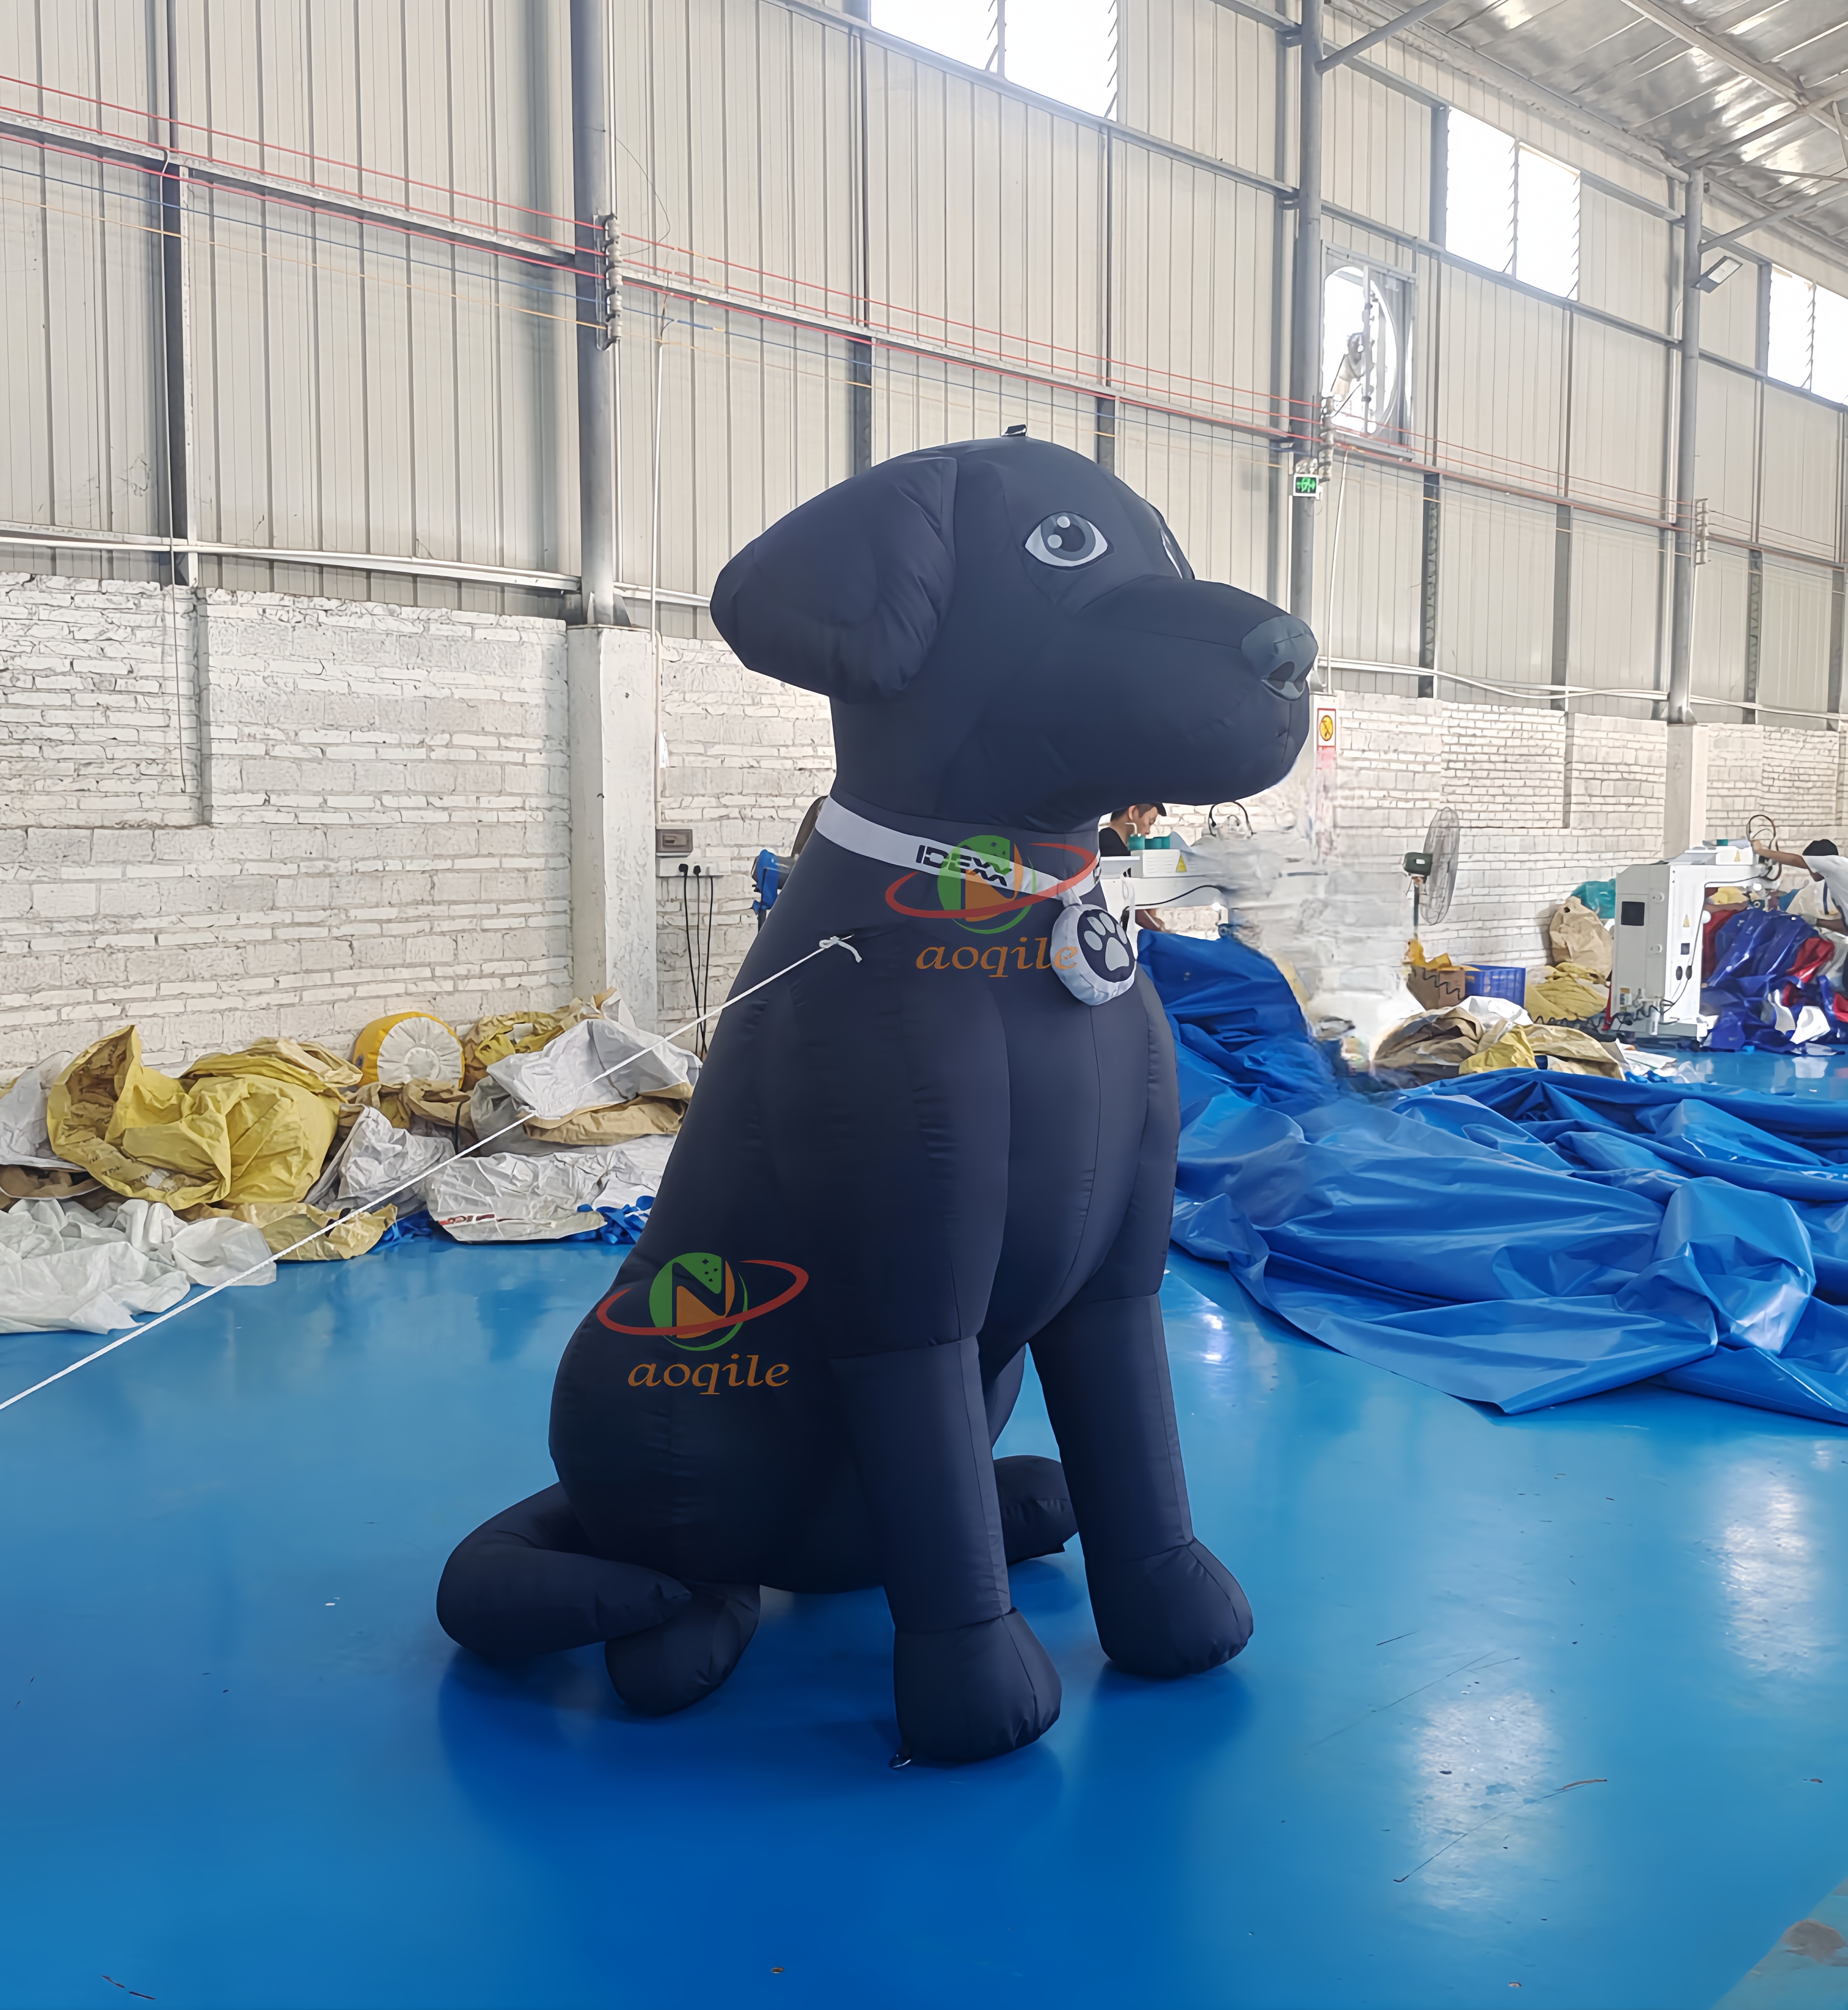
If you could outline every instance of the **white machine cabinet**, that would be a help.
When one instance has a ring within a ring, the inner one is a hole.
[[[1704,911],[1707,892],[1716,886],[1755,886],[1763,882],[1762,866],[1747,847],[1722,845],[1695,847],[1671,860],[1627,867],[1617,874],[1611,999],[1612,1015],[1637,1032],[1665,1037],[1697,1039],[1713,1020],[1700,1009]]]

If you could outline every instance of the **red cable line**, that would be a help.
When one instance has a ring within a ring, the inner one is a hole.
[[[1134,408],[1179,417],[1200,417],[1211,423],[1210,409],[1244,410],[1255,414],[1274,408],[1286,421],[1293,410],[1318,411],[1321,401],[1296,400],[1285,394],[1249,389],[1150,363],[1137,363],[1043,339],[1016,337],[979,324],[853,293],[824,281],[805,280],[718,254],[706,254],[662,240],[624,234],[630,242],[643,248],[665,250],[767,280],[780,280],[792,289],[820,293],[825,300],[837,294],[857,306],[878,306],[889,313],[995,338],[995,344],[985,350],[972,342],[959,353],[945,354],[926,346],[924,335],[889,324],[863,323],[869,342],[885,336],[884,346],[904,346],[908,332],[916,353],[998,376],[1014,376],[1032,381],[1032,362],[1024,360],[1009,361],[999,345],[1011,340],[1052,357],[1069,355],[1075,364],[1108,362],[1113,381],[1105,382],[1100,372],[1088,373],[1088,386],[1094,394],[1111,396]],[[1673,528],[1672,520],[1580,500],[1580,491],[1554,484],[1544,488],[1487,480],[1471,466],[1553,475],[1548,466],[1428,435],[1434,463],[1409,462],[1397,455],[1352,439],[1342,442],[1343,451],[1381,465],[1409,472],[1414,467],[1431,467],[1438,473],[1449,472],[1481,490],[1538,502],[1569,501],[1573,506],[1619,520],[1656,528]],[[572,269],[551,260],[498,247],[458,247],[454,240],[381,216],[374,226],[412,239],[440,244],[449,250],[479,248],[488,255],[540,266],[550,272],[567,275]],[[285,153],[421,187],[438,188],[443,185],[362,167],[276,143],[250,139],[177,119],[170,123],[248,144]],[[1136,396],[1119,378],[1126,371],[1150,388],[1158,378],[1173,385],[1202,387],[1212,395],[1189,405],[1163,402],[1148,393]],[[0,80],[116,110],[161,123],[169,123],[156,115],[52,87],[0,74]],[[264,191],[251,191],[244,197],[309,215],[336,213],[327,207]],[[643,266],[633,273],[635,282],[647,287],[651,282],[643,275],[651,269],[658,274],[659,289],[690,292],[697,297],[699,282],[689,275],[681,279],[659,267]],[[554,212],[450,189],[446,191],[458,199],[573,223],[576,219]],[[35,135],[31,141],[44,151],[76,160],[94,162],[94,151],[60,145]],[[802,328],[809,324],[740,303],[732,310],[777,325]],[[354,192],[289,177],[294,186],[333,197],[364,201]],[[222,162],[207,155],[163,148],[167,156],[236,171],[239,164]],[[1649,500],[1650,492],[1617,483],[1598,481],[1587,483],[1591,488]],[[1288,424],[1268,424],[1254,418],[1246,429],[1282,439],[1291,436]],[[59,118],[53,123],[104,138],[129,137]],[[1747,543],[1740,545],[1814,563],[1814,556],[1784,552],[1778,548]],[[158,179],[181,179],[172,169],[151,165],[142,172]],[[727,286],[723,290],[769,299],[761,290]],[[413,214],[436,218],[444,212],[406,205]],[[1052,388],[1076,390],[1081,387],[1041,378]],[[846,330],[833,330],[840,339],[854,339]],[[0,110],[24,112],[25,108],[0,105]],[[1732,545],[1738,542],[1722,537],[1716,541]]]
[[[536,265],[567,279],[575,275],[576,268],[498,245],[470,243],[432,231],[421,230],[387,216],[356,220],[329,205],[297,200],[260,190],[225,190],[243,201],[254,201],[308,215],[339,216],[341,221],[395,233],[406,237],[441,245],[448,250],[473,250],[488,256]],[[42,151],[99,165],[94,150],[59,145],[48,139],[34,134],[29,143]],[[179,169],[150,163],[131,170],[153,179],[183,180],[186,178]],[[224,165],[197,155],[181,155],[179,158],[205,162],[208,165]],[[0,114],[19,108],[0,105]],[[364,198],[350,196],[348,200],[359,201]],[[569,288],[560,287],[560,293],[569,293]],[[434,215],[437,212],[423,211],[417,213]],[[234,165],[227,172],[236,172]]]
[[[38,81],[0,73],[0,83],[15,84],[23,88],[119,112],[153,125],[179,126],[218,139],[343,169],[356,174],[404,182],[405,185],[438,190],[458,198],[578,226],[582,219],[494,197],[479,195],[408,175],[364,165],[272,140],[232,133],[229,130],[67,90]],[[55,123],[108,137],[129,139],[133,136],[56,117]],[[302,186],[321,187],[328,193],[343,193],[329,185],[309,181]],[[188,157],[208,161],[213,157],[200,154]],[[429,215],[441,215],[441,211],[421,211]],[[23,112],[23,108],[7,108]]]

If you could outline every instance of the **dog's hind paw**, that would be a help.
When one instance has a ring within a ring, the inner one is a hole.
[[[1058,1554],[1077,1530],[1062,1465],[1057,1461],[1038,1456],[1018,1455],[995,1459],[995,1472],[1006,1561],[1012,1564],[1034,1557]]]
[[[718,1689],[731,1674],[755,1632],[761,1610],[761,1590],[756,1585],[688,1584],[690,1600],[657,1626],[607,1642],[605,1661],[613,1685],[626,1704],[646,1715],[665,1715],[684,1708]]]

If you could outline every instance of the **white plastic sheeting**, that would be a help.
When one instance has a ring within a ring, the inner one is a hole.
[[[363,1106],[347,1135],[307,1196],[310,1205],[339,1212],[366,1211],[389,1199],[402,1216],[424,1205],[427,1176],[455,1155],[456,1147],[449,1138],[397,1129],[381,1110]]]
[[[66,1053],[24,1071],[0,1099],[0,1166],[80,1173],[82,1169],[69,1165],[51,1152],[46,1124],[47,1091],[73,1056]]]
[[[659,1135],[623,1145],[555,1152],[542,1156],[504,1152],[458,1157],[440,1167],[424,1184],[431,1217],[451,1236],[466,1242],[556,1240],[601,1226],[596,1206],[624,1207],[654,1191],[674,1139]]]
[[[133,1324],[135,1314],[162,1312],[183,1298],[193,1285],[267,1284],[275,1279],[275,1265],[260,1229],[224,1217],[184,1224],[165,1204],[136,1199],[110,1203],[93,1212],[79,1204],[37,1199],[22,1201],[0,1216],[0,1332],[77,1330],[101,1334]]]
[[[548,1122],[560,1120],[580,1110],[627,1101],[637,1096],[690,1083],[697,1079],[699,1064],[695,1056],[671,1044],[605,1017],[583,1021],[534,1053],[509,1056],[490,1066],[485,1078],[512,1100],[517,1114]]]
[[[1416,1014],[1421,1009],[1404,982],[1403,969],[1410,920],[1406,880],[1396,865],[1336,865],[1316,859],[1311,842],[1298,831],[1246,837],[1210,837],[1186,847],[1190,865],[1211,875],[1224,893],[1240,937],[1279,964],[1295,984],[1312,1029],[1327,1019],[1350,1022],[1368,1057],[1389,1029]]]

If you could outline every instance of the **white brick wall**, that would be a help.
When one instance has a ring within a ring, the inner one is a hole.
[[[0,575],[0,1073],[137,1021],[150,1058],[165,1064],[278,1031],[345,1045],[364,1021],[388,1010],[428,1007],[459,1026],[487,1010],[559,1003],[570,990],[565,635],[556,621],[254,595],[208,595],[204,637],[193,637],[186,599],[149,585]],[[1664,728],[1651,722],[1357,694],[1343,695],[1332,816],[1337,856],[1396,859],[1421,840],[1432,808],[1449,801],[1463,821],[1462,865],[1450,917],[1424,932],[1428,949],[1477,960],[1533,964],[1544,955],[1538,917],[1580,881],[1657,854],[1662,829]],[[697,859],[719,874],[711,940],[711,996],[722,999],[754,934],[749,868],[760,847],[786,850],[803,811],[833,774],[826,702],[748,673],[719,642],[662,637],[659,644],[662,740],[654,821],[693,826]],[[1848,847],[1843,735],[1727,726],[1710,729],[1710,830],[1736,835],[1754,809],[1769,810],[1789,843],[1825,834]],[[677,882],[657,886],[662,1025],[676,1026],[693,1012]],[[1260,829],[1289,822],[1296,797],[1288,784],[1248,805]]]
[[[1664,808],[1665,728],[1659,722],[1366,694],[1340,696],[1341,738],[1332,817],[1337,857],[1396,860],[1422,842],[1432,810],[1445,801],[1458,811],[1463,836],[1456,895],[1445,921],[1422,930],[1428,954],[1531,966],[1546,960],[1542,918],[1580,882],[1659,855]],[[810,800],[825,789],[832,772],[826,709],[822,700],[775,686],[743,669],[720,643],[663,641],[661,708],[669,762],[661,779],[661,822],[693,826],[697,854],[722,872],[712,937],[713,996],[720,998],[751,939],[750,865],[760,845],[787,846]],[[1752,808],[1769,808],[1788,842],[1826,834],[1844,843],[1843,735],[1726,726],[1711,729],[1711,831],[1736,835]],[[693,1013],[678,885],[663,882],[659,935],[664,1025],[677,1025]],[[1247,804],[1258,829],[1288,826],[1296,811],[1298,790],[1289,783]],[[1174,826],[1194,835],[1204,819],[1183,811]]]
[[[172,618],[167,594],[147,585],[11,576],[0,579],[0,1072],[135,1021],[150,1058],[165,1062],[278,1032],[346,1044],[364,1021],[385,1010],[425,1006],[459,1027],[487,1010],[559,1001],[569,992],[569,843],[562,628],[555,621],[215,592],[206,605],[211,823],[202,823],[190,623]]]
[[[722,642],[663,638],[660,645],[660,707],[668,764],[658,776],[658,823],[693,827],[697,861],[721,875],[713,907],[711,952],[711,1000],[722,1000],[755,933],[751,868],[759,850],[767,847],[786,854],[808,804],[828,789],[835,769],[827,700],[747,671]],[[694,1016],[681,886],[664,879],[659,888],[660,1024],[665,1031]],[[705,969],[705,938],[703,925],[693,948],[697,966]]]

